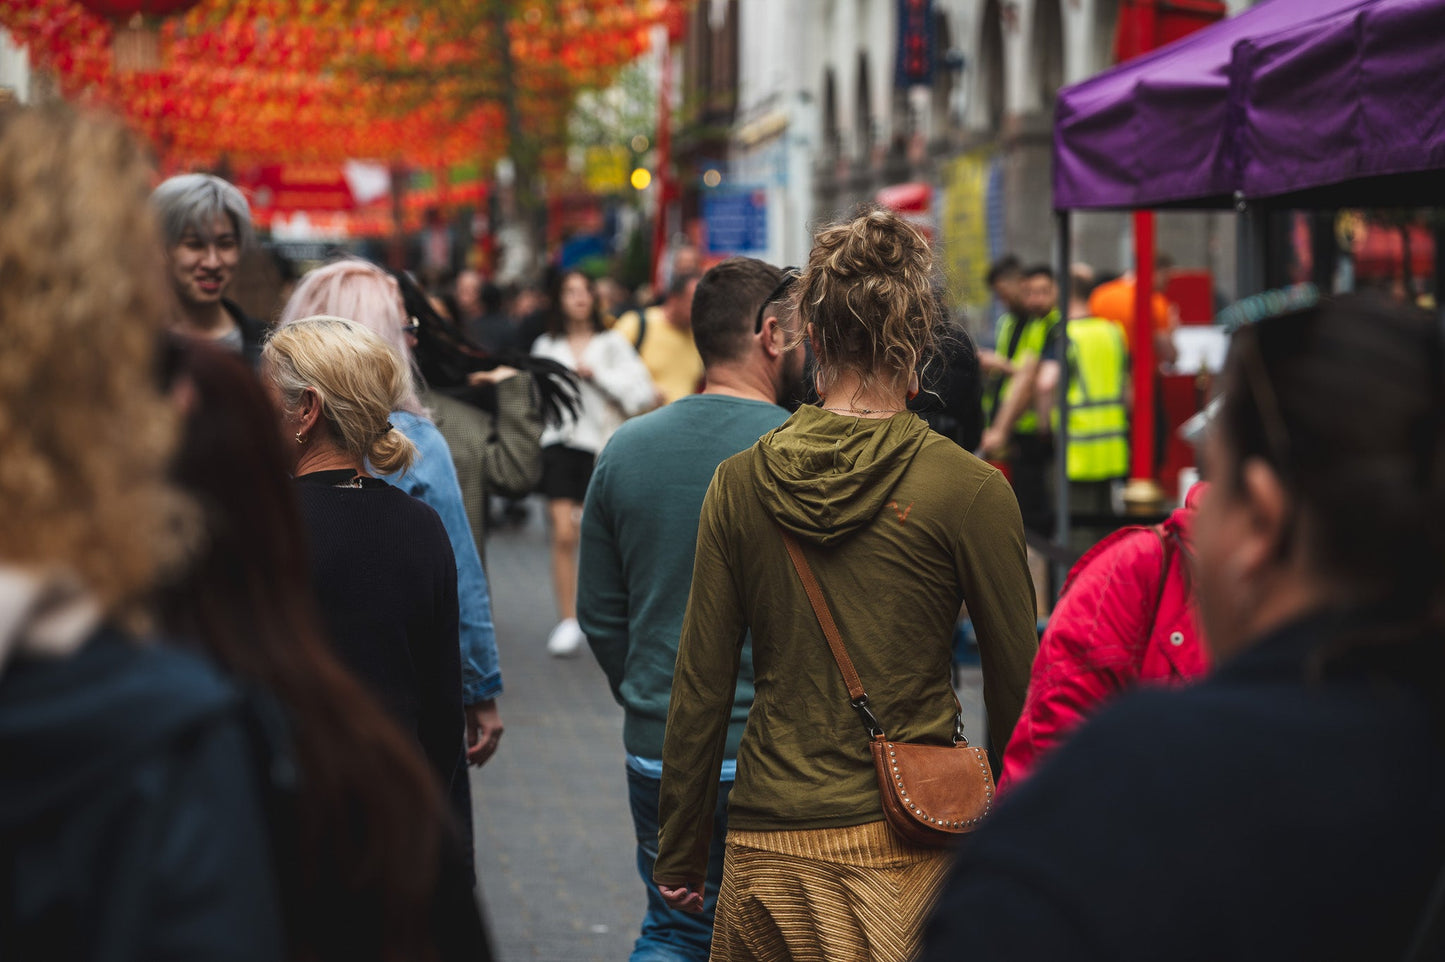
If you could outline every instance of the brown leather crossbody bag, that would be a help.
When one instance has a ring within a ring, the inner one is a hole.
[[[994,796],[994,781],[985,750],[969,746],[963,731],[961,708],[955,719],[954,746],[928,745],[890,740],[871,710],[869,699],[853,666],[820,587],[795,537],[780,526],[782,537],[848,689],[850,703],[867,730],[885,816],[891,827],[903,838],[918,845],[940,847],[977,827],[989,810]]]

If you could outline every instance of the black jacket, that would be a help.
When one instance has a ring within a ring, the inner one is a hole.
[[[58,659],[21,658],[9,665],[0,679],[0,958],[7,960],[266,960],[282,958],[283,934],[251,743],[241,720],[238,696],[210,665],[194,655],[158,645],[142,647],[117,632],[104,629],[74,656]]]
[[[1346,635],[1378,639],[1385,629],[1369,616],[1328,614],[1288,625],[1237,656],[1192,689],[1137,692],[1101,713],[1014,791],[966,846],[930,923],[923,962],[951,959],[1130,960],[1395,960],[1400,958],[1445,861],[1445,762],[1439,696],[1445,645],[1437,636],[1405,644],[1371,646],[1366,656],[1326,657]]]
[[[266,327],[262,322],[246,314],[239,305],[232,301],[223,298],[221,303],[238,327],[242,336],[242,355],[246,362],[254,369],[258,366],[261,350],[265,341]]]

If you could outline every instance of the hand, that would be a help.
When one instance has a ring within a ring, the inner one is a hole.
[[[985,373],[995,373],[1007,376],[1013,376],[1016,372],[1014,365],[1006,358],[994,351],[985,348],[978,351],[978,357],[981,369]]]
[[[464,710],[467,734],[467,759],[471,765],[481,767],[496,751],[504,728],[494,699],[488,699],[468,706]]]
[[[1007,442],[1006,434],[1001,430],[995,427],[990,427],[983,434],[977,454],[981,458],[986,459],[1002,452]]]
[[[521,372],[516,368],[504,365],[500,365],[489,371],[476,371],[469,374],[467,378],[469,385],[475,387],[484,384],[498,385]]]
[[[701,914],[703,910],[703,896],[700,890],[685,886],[674,888],[658,884],[658,889],[664,900],[671,908],[692,914]]]

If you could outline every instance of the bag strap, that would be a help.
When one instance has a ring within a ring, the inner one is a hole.
[[[871,711],[869,699],[855,670],[820,587],[796,538],[779,523],[778,528],[795,569],[799,576],[814,612],[827,640],[831,652],[849,691],[850,704],[858,714],[870,736],[877,739],[886,738],[883,728]],[[956,708],[954,742],[966,746],[968,742],[964,729],[962,707],[955,692]]]
[[[826,638],[833,656],[839,668],[852,699],[866,699],[866,693],[852,663],[832,615],[813,572],[796,539],[788,530],[779,528],[795,569],[798,573],[812,607]]]
[[[882,727],[870,710],[868,697],[852,663],[822,591],[798,542],[791,532],[779,525],[779,529],[793,565],[799,576],[810,603],[826,638],[833,657],[841,673],[850,697],[850,705],[858,714],[870,736],[876,738],[885,737]]]
[[[640,353],[646,335],[648,324],[647,314],[649,309],[645,307],[640,307],[637,312],[638,322],[638,327],[633,344],[634,350]]]

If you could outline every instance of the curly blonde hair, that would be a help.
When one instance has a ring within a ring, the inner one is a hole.
[[[140,599],[185,555],[191,529],[188,502],[165,480],[178,432],[178,414],[161,395],[157,367],[164,325],[173,309],[159,234],[147,201],[152,168],[139,146],[118,123],[49,106],[0,113],[0,193],[7,210],[0,227],[0,500],[0,562],[78,576],[111,618],[138,613]]]
[[[801,339],[811,324],[818,373],[828,383],[843,371],[854,372],[866,387],[881,378],[889,387],[901,387],[937,349],[938,306],[933,293],[933,255],[925,238],[916,228],[884,208],[865,208],[852,219],[820,230],[804,271],[796,285]]]
[[[325,428],[331,441],[347,454],[367,461],[382,475],[407,470],[417,454],[413,443],[387,420],[398,409],[412,382],[405,361],[378,335],[360,323],[338,317],[321,315],[294,320],[277,329],[262,348],[261,373],[275,386],[285,413],[294,412],[305,390],[314,390],[320,399]]]

